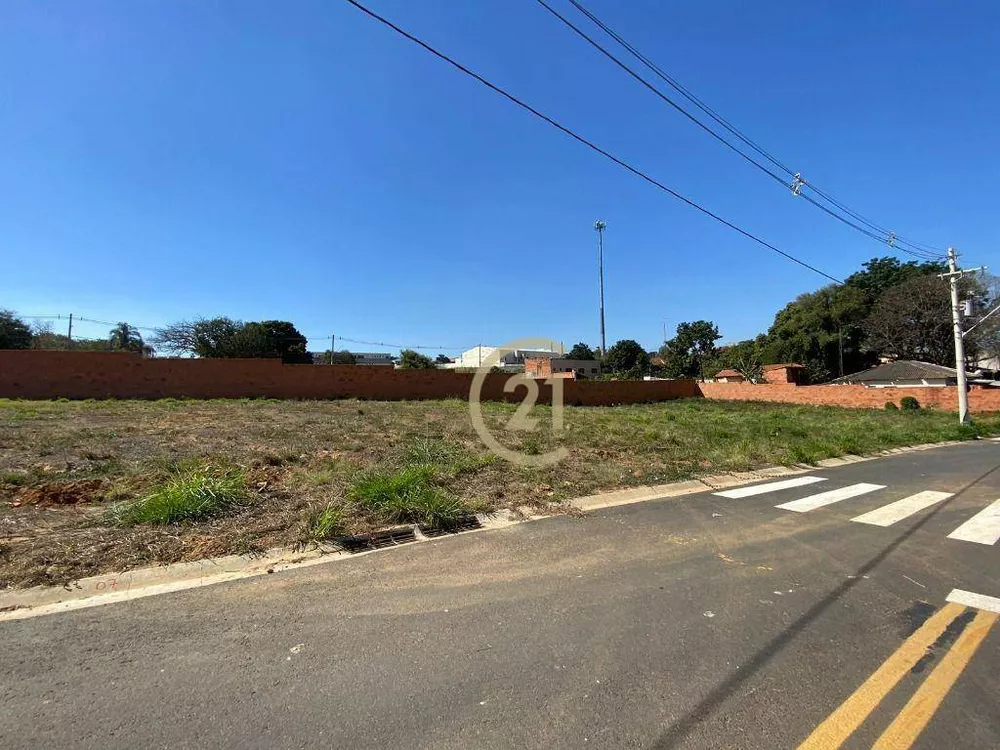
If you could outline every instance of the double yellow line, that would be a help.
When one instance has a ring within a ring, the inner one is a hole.
[[[832,750],[840,747],[866,719],[895,686],[917,663],[954,620],[965,612],[966,606],[950,601],[932,616],[897,649],[853,694],[821,723],[800,746],[798,750]],[[874,745],[872,750],[902,750],[910,747],[926,726],[1000,615],[992,612],[977,610],[975,615],[962,631],[951,647]]]

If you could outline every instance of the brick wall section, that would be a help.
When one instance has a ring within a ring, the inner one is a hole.
[[[24,351],[0,351],[0,397],[37,399],[68,398],[225,398],[258,397],[313,399],[361,398],[376,400],[467,398],[474,375],[446,370],[398,370],[386,367],[286,365],[275,359],[144,359],[134,354],[118,352]],[[566,404],[605,405],[649,402],[699,396],[695,381],[565,381],[563,398]],[[523,388],[512,394],[503,392],[509,374],[491,374],[485,378],[481,399],[520,401],[523,397]],[[539,382],[539,403],[551,403],[551,387]]]
[[[799,386],[787,384],[698,383],[700,394],[708,398],[722,400],[781,402],[786,403],[881,409],[888,400],[898,405],[902,397],[914,396],[922,406],[957,411],[957,395],[955,387],[869,388],[860,385],[824,386]],[[1000,411],[1000,389],[972,388],[969,393],[970,410],[974,412]]]
[[[525,374],[530,377],[535,378],[548,378],[552,376],[552,362],[551,358],[543,357],[525,357]]]
[[[0,350],[0,397],[37,399],[68,398],[226,398],[255,397],[318,399],[357,398],[380,400],[467,398],[474,375],[446,370],[397,370],[385,367],[286,365],[276,360],[146,359],[130,353],[110,352],[24,351]],[[655,381],[598,381],[566,379],[563,384],[565,404],[598,406],[662,401],[700,396],[720,400],[759,401],[881,409],[887,400],[898,404],[902,396],[914,396],[922,405],[954,411],[957,407],[956,388],[894,388],[872,389],[861,386],[798,386],[791,384],[700,383],[689,380]],[[482,389],[482,400],[521,401],[523,389],[511,394],[502,391],[510,374],[488,374]],[[970,409],[975,412],[1000,411],[1000,389],[973,388],[969,393]],[[539,403],[551,403],[551,387],[539,381]]]

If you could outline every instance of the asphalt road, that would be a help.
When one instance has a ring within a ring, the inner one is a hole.
[[[981,610],[945,602],[953,588],[1000,597],[1000,546],[947,537],[1000,497],[1000,443],[984,441],[811,472],[825,481],[738,498],[701,494],[606,509],[581,518],[559,517],[398,548],[338,563],[85,610],[0,624],[0,747],[7,748],[630,748],[795,748],[812,735],[812,747],[836,747],[845,731],[847,748],[871,747],[885,733],[881,747],[1000,748],[1000,624]],[[851,521],[859,515],[926,490],[956,494],[887,526]],[[885,486],[802,513],[774,506],[863,483]]]

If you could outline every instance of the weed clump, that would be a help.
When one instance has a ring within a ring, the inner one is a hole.
[[[415,523],[441,529],[453,528],[468,515],[468,509],[462,501],[449,495],[433,484],[434,471],[432,467],[420,465],[411,465],[395,471],[376,469],[359,475],[348,488],[347,497],[372,516],[375,521],[382,523]]]
[[[306,516],[306,532],[309,539],[318,542],[341,536],[347,533],[344,510],[336,505],[328,504],[320,508],[316,508],[309,511]]]
[[[250,496],[244,473],[237,471],[219,471],[205,466],[178,474],[137,499],[116,504],[108,511],[107,519],[116,525],[128,526],[140,524],[175,524],[187,521],[196,521],[228,513],[244,505]]]

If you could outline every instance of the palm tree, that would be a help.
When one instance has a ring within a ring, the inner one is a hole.
[[[155,350],[143,341],[142,337],[138,330],[125,322],[121,322],[110,331],[109,343],[111,350],[121,350],[135,352],[148,357],[153,356]]]

